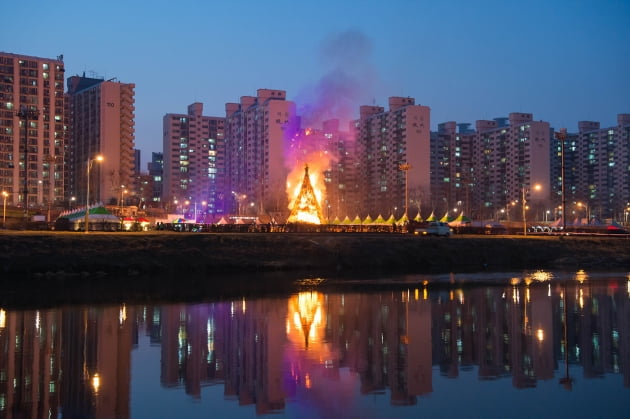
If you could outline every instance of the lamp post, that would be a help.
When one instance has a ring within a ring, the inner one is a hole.
[[[6,206],[8,195],[9,195],[7,191],[2,191],[3,201],[3,229],[6,229]]]
[[[124,197],[123,197],[125,185],[121,185],[120,188],[120,202],[119,209],[120,215],[122,218],[123,214],[124,202]]]
[[[590,213],[589,209],[588,204],[580,202],[578,202],[577,205],[579,207],[584,207],[585,209],[585,213],[587,220],[587,224],[590,223]]]
[[[408,163],[404,163],[399,165],[399,169],[405,172],[405,212],[404,216],[408,218],[408,171],[413,167]]]
[[[86,198],[85,221],[85,234],[89,234],[89,207],[90,185],[90,173],[93,162],[96,161],[100,162],[104,160],[102,155],[98,155],[93,159],[88,158],[87,162],[86,181]]]
[[[526,194],[529,190],[523,186],[522,189],[522,207],[523,229],[523,233],[526,237],[527,233],[526,214]],[[537,184],[535,185],[534,186],[534,190],[538,191],[541,189],[541,185]]]

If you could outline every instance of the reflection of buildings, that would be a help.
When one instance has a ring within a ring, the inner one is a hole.
[[[23,417],[58,417],[61,413],[64,417],[129,418],[130,358],[132,341],[131,324],[126,318],[127,308],[114,306],[96,309],[68,308],[63,310],[6,312],[0,308],[0,417],[18,418]]]
[[[0,308],[0,417],[56,417],[59,409],[61,368],[60,367],[61,358],[60,313],[53,311],[21,311],[7,312]]]
[[[131,350],[133,342],[133,331],[130,313],[126,307],[109,306],[88,309],[78,308],[69,308],[64,310],[62,315],[63,377],[61,384],[61,408],[65,417],[122,418],[129,417]]]
[[[433,391],[433,370],[450,379],[477,366],[479,380],[501,379],[517,388],[537,387],[538,381],[565,378],[564,357],[568,352],[570,365],[581,365],[584,378],[623,373],[624,385],[630,388],[630,292],[613,280],[602,284],[587,280],[582,283],[541,283],[528,281],[506,286],[444,289],[424,294],[421,289],[326,294],[314,291],[284,297],[189,305],[184,304],[136,309],[115,306],[86,309],[72,307],[57,311],[0,312],[0,417],[42,417],[41,411],[57,417],[59,408],[66,417],[129,417],[130,353],[135,346],[139,326],[150,338],[150,345],[161,345],[161,382],[164,387],[183,390],[194,399],[201,398],[203,386],[223,384],[225,397],[245,406],[255,406],[258,415],[282,411],[289,396],[325,410],[331,408],[326,402],[332,398],[342,401],[356,397],[357,390],[362,394],[388,394],[392,405],[423,403],[420,397]],[[563,335],[565,318],[569,333]]]

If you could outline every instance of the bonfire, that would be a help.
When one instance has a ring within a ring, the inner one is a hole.
[[[286,222],[291,223],[322,224],[324,218],[309,177],[308,169],[308,165],[305,165],[305,172],[302,185],[292,206],[290,206],[291,212]]]

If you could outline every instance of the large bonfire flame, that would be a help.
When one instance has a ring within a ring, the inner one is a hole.
[[[301,186],[293,203],[290,207],[291,211],[287,222],[292,223],[322,224],[324,219],[317,197],[310,180],[308,169],[308,165],[305,165],[304,177]]]

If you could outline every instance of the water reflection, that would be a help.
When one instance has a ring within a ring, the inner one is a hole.
[[[446,286],[431,288],[430,280],[413,287],[343,292],[313,289],[288,296],[191,304],[73,307],[40,310],[0,310],[0,412],[2,417],[80,417],[107,418],[146,417],[142,404],[129,401],[132,387],[148,387],[145,376],[131,377],[132,355],[159,349],[159,361],[148,368],[159,370],[160,388],[200,402],[207,386],[221,385],[225,405],[253,406],[256,414],[299,411],[298,407],[317,409],[320,416],[333,416],[342,409],[351,409],[350,416],[360,415],[360,399],[373,395],[386,399],[389,407],[408,406],[405,415],[419,414],[418,398],[434,393],[434,385],[440,377],[456,379],[466,372],[474,372],[479,383],[501,380],[513,389],[535,389],[544,381],[555,381],[557,388],[572,391],[577,380],[601,379],[601,385],[611,386],[606,377],[621,376],[620,387],[630,389],[630,279],[614,277],[592,279],[582,271],[572,278],[558,279],[540,273],[513,279],[500,286]],[[528,401],[549,400],[539,393],[531,393]]]

